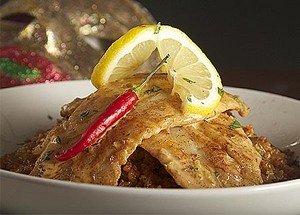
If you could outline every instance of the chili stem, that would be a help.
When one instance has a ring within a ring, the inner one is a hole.
[[[140,85],[132,89],[133,91],[139,95],[142,89],[145,85],[151,78],[159,69],[163,64],[167,62],[167,60],[170,56],[168,53],[160,62],[150,73]]]

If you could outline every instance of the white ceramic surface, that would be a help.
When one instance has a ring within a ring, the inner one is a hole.
[[[248,187],[217,189],[196,189],[192,190],[174,189],[159,189],[125,188],[83,184],[38,178],[0,170],[1,184],[1,212],[12,213],[122,213],[130,214],[153,213],[167,214],[165,213],[192,214],[300,214],[300,179],[279,183]],[[29,138],[39,129],[49,128],[56,120],[50,120],[48,116],[55,118],[59,117],[59,111],[61,106],[77,97],[83,97],[94,91],[89,81],[71,81],[66,82],[10,88],[0,91],[1,113],[1,154],[12,151],[17,148],[18,144]],[[240,120],[244,123],[252,123],[258,134],[266,136],[277,146],[282,148],[298,141],[300,134],[300,101],[272,94],[244,89],[233,88],[229,87],[225,89],[234,94],[240,95],[250,106],[252,111],[248,118]],[[300,155],[299,145],[291,147]]]

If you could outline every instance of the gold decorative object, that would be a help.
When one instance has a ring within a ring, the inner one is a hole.
[[[45,57],[46,61],[42,64],[52,63],[54,71],[61,74],[66,73],[61,80],[74,79],[85,79],[89,78],[93,68],[110,44],[116,39],[133,27],[138,25],[154,23],[155,21],[151,14],[137,2],[130,0],[104,0],[82,1],[60,0],[10,0],[0,8],[1,27],[0,44],[1,48],[0,53],[1,64],[0,69],[1,74],[6,69],[18,68],[16,66],[23,66],[18,74],[15,78],[20,79],[22,71],[26,69],[36,69],[34,59],[29,64],[27,58],[33,54],[41,59]],[[33,19],[27,23],[23,23],[12,21],[11,17],[25,14]],[[34,83],[34,76],[23,76],[28,79],[18,84],[23,84]],[[39,77],[45,77],[36,82],[44,82],[48,80],[42,71]],[[39,76],[34,71],[28,70],[28,74]],[[1,76],[16,75],[14,71],[8,73]],[[1,87],[8,87],[10,83],[1,83]],[[21,55],[24,56],[21,60],[15,58]],[[52,81],[57,81],[52,77],[50,77]]]

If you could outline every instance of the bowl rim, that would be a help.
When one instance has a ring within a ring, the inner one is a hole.
[[[53,179],[42,178],[0,169],[0,178],[4,177],[5,178],[11,179],[28,183],[35,183],[41,185],[48,186],[65,187],[73,189],[78,189],[99,191],[104,192],[112,192],[121,194],[124,193],[130,194],[165,195],[175,194],[186,195],[215,195],[217,194],[222,195],[231,195],[235,193],[243,194],[251,192],[257,193],[263,191],[273,191],[280,190],[292,187],[300,187],[300,179],[295,179],[286,181],[267,184],[240,187],[220,188],[209,188],[187,189],[165,188],[147,188],[125,187],[102,185],[83,183]],[[0,97],[4,93],[27,88],[46,87],[58,85],[87,84],[91,80],[73,80],[71,81],[63,81],[44,84],[40,83],[35,84],[18,86],[9,88],[5,88],[0,90]],[[281,95],[263,91],[252,89],[238,87],[224,86],[226,90],[239,90],[256,94],[263,94],[267,96],[271,96],[275,97],[279,99],[285,99],[300,105],[300,100],[293,98]],[[91,84],[92,89],[97,90]]]
[[[286,181],[267,184],[248,186],[239,187],[221,188],[199,188],[195,189],[161,188],[148,188],[126,187],[103,185],[83,183],[53,179],[42,178],[14,172],[11,172],[6,170],[0,169],[0,178],[4,177],[6,178],[24,182],[29,183],[33,183],[37,184],[51,187],[55,186],[61,188],[61,187],[66,188],[98,191],[105,192],[112,192],[122,194],[122,193],[135,194],[164,194],[168,195],[173,194],[188,195],[192,194],[197,195],[214,195],[219,194],[226,195],[230,195],[233,193],[239,194],[243,194],[253,192],[255,193],[263,191],[273,191],[280,190],[288,188],[296,187],[296,186],[300,188],[300,179],[295,179]]]

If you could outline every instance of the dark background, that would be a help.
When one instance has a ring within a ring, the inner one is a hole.
[[[300,99],[300,1],[276,1],[264,0],[260,1],[256,0],[249,1],[243,0],[212,0],[208,1],[200,0],[137,0],[141,3],[153,14],[157,21],[179,28],[188,34],[201,48],[213,63],[221,75],[224,85],[243,87],[262,90],[276,93]]]
[[[275,93],[295,98],[300,99],[300,0],[185,0],[137,0],[149,10],[158,21],[179,28],[188,34],[195,43],[200,46],[204,52],[216,67],[220,74],[224,85],[256,89]],[[7,1],[8,0],[0,0],[0,5]]]

